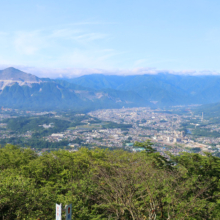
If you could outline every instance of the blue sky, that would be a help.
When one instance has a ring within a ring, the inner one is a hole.
[[[218,74],[220,70],[220,1],[214,0],[125,0],[45,0],[2,0],[0,18],[0,68],[14,66],[40,76],[56,77],[60,75],[67,76],[74,76],[82,74],[95,73],[137,74],[148,73],[154,73],[161,70],[172,72],[199,74],[203,73],[210,74]]]

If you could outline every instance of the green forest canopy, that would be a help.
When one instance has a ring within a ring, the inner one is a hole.
[[[209,154],[202,156],[198,154],[183,153],[181,156],[175,157],[170,155],[171,159],[168,160],[152,149],[150,142],[136,143],[138,147],[143,146],[146,150],[139,153],[132,153],[121,150],[110,151],[99,149],[90,150],[83,148],[76,152],[70,152],[63,150],[55,151],[48,153],[44,153],[40,156],[30,149],[26,149],[11,145],[7,145],[0,149],[0,218],[5,220],[8,219],[54,219],[55,215],[55,203],[69,204],[72,203],[73,210],[72,219],[78,219],[82,220],[93,219],[123,219],[127,220],[131,219],[135,220],[150,219],[220,219],[220,209],[219,205],[220,185],[219,181],[220,173],[220,159]]]

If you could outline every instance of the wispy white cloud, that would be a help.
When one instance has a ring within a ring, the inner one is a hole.
[[[98,40],[107,38],[107,35],[102,33],[88,32],[86,32],[82,30],[78,29],[62,28],[63,29],[59,29],[53,30],[51,34],[49,33],[47,36],[48,39],[66,39],[74,41],[79,43],[83,43],[83,44]]]
[[[3,46],[0,44],[0,56],[4,56],[6,60],[10,60],[15,65],[27,65],[34,66],[38,65],[42,67],[44,66],[53,67],[51,66],[58,67],[62,66],[71,67],[87,67],[91,65],[90,67],[104,67],[104,65],[109,66],[112,64],[109,58],[117,55],[118,53],[113,49],[100,46],[101,41],[107,40],[109,36],[105,34],[92,31],[84,30],[80,28],[61,28],[59,29],[44,30],[22,31],[11,33],[0,33],[0,39],[8,48],[8,57],[3,51]]]
[[[84,34],[78,35],[72,38],[79,41],[80,42],[81,42],[85,43],[97,40],[103,39],[107,37],[107,35],[98,33],[86,33],[88,34]]]
[[[215,71],[201,70],[202,71],[190,70],[177,71],[171,70],[160,70],[152,68],[145,68],[123,69],[113,69],[91,68],[43,68],[27,66],[16,65],[14,67],[19,69],[25,72],[33,74],[39,77],[60,78],[73,78],[78,77],[84,75],[96,74],[115,75],[119,75],[123,76],[130,75],[136,75],[153,74],[153,75],[161,73],[166,73],[176,75],[190,75],[194,76],[201,75],[220,75],[220,72]],[[0,69],[3,69],[9,67],[9,66],[0,64]]]
[[[111,25],[120,24],[117,22],[113,22],[97,21],[93,20],[89,19],[91,20],[85,20],[85,21],[70,23],[66,25],[71,26],[81,26],[96,25]]]
[[[156,74],[160,72],[165,72],[173,74],[204,75],[219,75],[219,73],[214,71],[199,71],[189,70],[183,71],[161,70],[154,68],[145,68],[151,65],[151,67],[164,62],[173,62],[176,60],[156,60],[151,57],[146,57],[135,60],[130,59],[127,55],[130,51],[119,51],[113,48],[109,48],[107,42],[112,37],[105,33],[99,32],[89,28],[86,25],[105,24],[104,22],[89,22],[85,21],[66,25],[62,27],[56,28],[14,32],[0,32],[0,38],[1,42],[0,47],[0,67],[5,68],[8,66],[14,66],[27,72],[35,74],[41,77],[50,77],[55,78],[60,76],[73,77],[88,74],[96,73],[124,75]],[[126,61],[127,69],[116,69],[117,66]],[[210,39],[213,39],[218,31],[210,34]]]
[[[26,32],[19,32],[15,33],[14,38],[14,42],[15,50],[19,53],[27,55],[34,55],[38,51],[44,47],[45,47],[47,43],[46,41],[41,35],[40,31],[33,31],[29,32],[25,31]]]
[[[56,38],[60,39],[58,38],[65,39],[72,39],[74,35],[75,36],[83,33],[82,32],[80,29],[65,28],[61,28],[59,29],[55,29],[51,31],[47,34],[47,37],[51,39],[51,38],[55,38],[58,39]]]
[[[140,67],[138,66],[143,66],[145,64],[146,65],[148,61],[149,63],[148,59],[140,59],[135,61],[134,60],[134,64],[135,68],[136,66]]]
[[[118,55],[117,51],[111,50],[112,49],[107,49],[103,50],[91,47],[93,48],[89,49],[88,48],[82,49],[77,49],[79,48],[74,49],[74,50],[62,55],[57,59],[53,61],[51,61],[51,66],[63,66],[79,68],[104,68],[108,68],[107,69],[114,65],[114,63],[111,63],[111,59],[110,58]]]

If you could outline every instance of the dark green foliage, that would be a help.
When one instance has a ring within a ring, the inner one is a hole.
[[[192,152],[197,153],[201,152],[201,149],[198,147],[193,148],[191,150]]]
[[[211,137],[218,138],[220,137],[220,133],[216,131],[210,131],[207,129],[205,129],[197,128],[193,130],[192,134],[195,136],[200,136]]]
[[[7,123],[7,129],[14,133],[18,136],[21,134],[28,132],[32,132],[31,138],[17,137],[6,138],[0,140],[0,144],[3,146],[8,143],[16,145],[31,147],[37,149],[46,149],[48,150],[62,148],[67,148],[69,141],[65,139],[58,142],[50,142],[43,139],[53,133],[57,133],[62,132],[66,130],[70,127],[73,127],[84,124],[80,121],[90,118],[86,115],[82,116],[76,116],[73,114],[68,114],[68,119],[58,119],[48,115],[48,117],[44,116],[28,117],[24,117],[12,118],[4,120],[5,123]],[[73,142],[81,144],[82,140],[78,138]],[[45,128],[41,125],[47,125],[51,124],[51,128]]]
[[[42,219],[47,220],[54,219],[55,213],[55,203],[67,204],[72,203],[73,210],[72,219],[84,220],[95,219],[124,219],[128,220],[157,219],[189,219],[193,220],[198,219],[219,219],[220,215],[219,208],[219,187],[220,159],[209,155],[203,156],[196,154],[184,154],[178,157],[172,157],[175,166],[164,157],[163,157],[153,150],[152,145],[149,141],[145,143],[136,143],[137,146],[146,148],[146,152],[136,153],[131,153],[120,150],[111,151],[98,149],[90,150],[83,148],[78,151],[73,153],[62,150],[49,153],[44,153],[40,156],[28,149],[23,149],[12,145],[8,145],[0,150],[0,218],[5,220],[18,219]]]
[[[149,154],[154,153],[157,151],[152,147],[153,145],[154,144],[149,141],[151,140],[148,140],[142,143],[140,142],[135,142],[134,146],[139,148],[143,148],[146,153]]]
[[[194,110],[195,114],[200,115],[204,114],[204,119],[208,119],[211,123],[219,123],[220,119],[219,120],[220,114],[220,104],[218,101],[217,103],[204,105],[198,107]]]
[[[8,119],[3,122],[7,123],[7,128],[11,130],[16,132],[23,133],[29,131],[35,131],[39,132],[39,136],[41,133],[45,133],[42,135],[48,135],[52,133],[56,133],[61,132],[65,130],[72,125],[70,121],[53,118],[43,116],[41,117],[21,117]],[[44,124],[48,125],[51,124],[52,122],[52,127],[47,129],[45,129],[41,126]]]
[[[122,130],[127,130],[127,129],[132,127],[132,125],[130,124],[120,124],[113,122],[108,122],[107,124],[103,125],[102,124],[102,128],[106,129],[110,128],[108,129],[120,128]]]

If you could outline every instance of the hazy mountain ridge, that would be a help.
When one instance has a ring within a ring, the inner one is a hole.
[[[114,108],[139,106],[143,106],[149,103],[144,100],[144,99],[134,92],[130,92],[118,91],[111,89],[96,90],[60,80],[41,79],[30,74],[27,74],[13,68],[9,68],[0,72],[4,74],[2,74],[2,83],[5,83],[0,94],[0,106],[18,108],[33,109],[42,109],[46,110],[51,109],[86,109],[109,108]]]
[[[22,81],[37,82],[41,81],[38,77],[31,74],[26,73],[12,67],[9,67],[9,68],[2,70],[0,70],[0,80],[5,80]]]
[[[95,75],[87,75],[72,79],[47,79],[39,78],[31,74],[28,74],[14,68],[8,68],[0,72],[0,106],[17,108],[34,109],[89,109],[112,108],[130,107],[149,106],[159,107],[176,105],[195,104],[206,104],[220,102],[220,76],[187,76],[175,75],[163,73],[155,75],[144,75],[124,76],[93,74]]]
[[[12,67],[10,67],[6,69],[0,71],[0,90],[2,90],[7,86],[11,86],[15,84],[16,83],[20,85],[21,86],[25,85],[30,86],[34,83],[39,83],[44,81],[35,76],[31,74],[26,73]]]
[[[127,76],[97,75],[99,74],[90,75],[86,75],[76,78],[70,79],[66,79],[67,81],[83,86],[87,86],[94,89],[101,89],[112,88],[117,90],[126,91],[133,91],[140,95],[143,99],[150,101],[156,101],[160,105],[168,105],[191,104],[205,104],[219,102],[220,100],[220,76],[200,76],[180,75],[176,75],[165,73],[160,73],[155,75],[146,74],[146,75]]]

